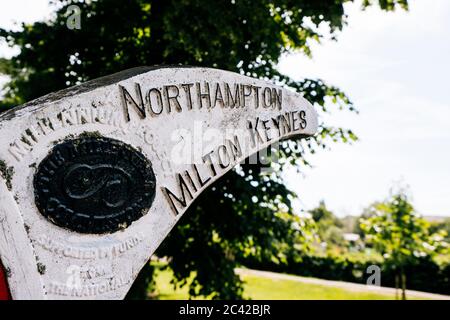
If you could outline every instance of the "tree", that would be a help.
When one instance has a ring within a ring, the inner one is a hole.
[[[317,207],[309,211],[313,219],[316,223],[318,231],[318,235],[326,244],[341,247],[345,244],[345,242],[342,229],[343,225],[339,218],[336,217],[333,212],[329,210],[326,206],[325,202],[322,199]]]
[[[321,24],[328,26],[330,34],[335,37],[345,24],[343,4],[349,0],[292,1],[288,0],[225,0],[221,1],[199,0],[99,0],[95,1],[55,0],[55,16],[47,21],[23,25],[21,31],[0,30],[0,38],[21,51],[11,59],[0,61],[0,72],[10,76],[1,105],[5,109],[54,91],[121,70],[141,65],[176,64],[214,67],[272,81],[300,92],[319,109],[326,113],[334,108],[355,111],[352,103],[343,92],[319,79],[306,79],[295,81],[277,71],[276,66],[282,53],[297,51],[311,56],[310,41],[319,41],[325,35],[317,27]],[[217,298],[236,298],[242,295],[242,284],[234,273],[237,255],[252,249],[265,257],[277,256],[280,243],[292,243],[291,222],[274,214],[280,210],[294,216],[290,200],[296,196],[282,184],[280,173],[285,164],[307,165],[308,161],[302,155],[307,150],[311,152],[327,148],[331,142],[351,142],[357,139],[353,131],[322,124],[316,137],[306,141],[286,140],[276,152],[280,160],[273,174],[266,176],[259,165],[244,165],[228,174],[200,196],[190,208],[157,253],[168,257],[176,278],[181,284],[195,270],[195,279],[191,286],[191,294],[213,295]],[[78,5],[81,10],[81,29],[70,29],[66,27],[67,10],[70,5]],[[407,8],[407,0],[363,0],[363,8],[376,2],[385,10],[394,10],[398,5]],[[139,278],[152,278],[148,272]],[[326,99],[332,102],[325,104]]]
[[[445,234],[441,232],[430,234],[429,223],[418,214],[411,205],[405,192],[398,191],[385,201],[374,205],[371,208],[372,213],[369,218],[361,218],[361,229],[366,233],[366,241],[374,246],[384,257],[387,264],[393,269],[396,274],[395,280],[396,290],[400,284],[402,294],[402,299],[406,299],[406,281],[405,267],[417,258],[436,255],[447,246],[444,240]]]
[[[450,242],[450,218],[447,218],[442,221],[436,222],[432,222],[430,227],[430,231],[433,232],[440,232],[441,230],[445,231],[445,232],[447,235],[445,239],[448,242]]]
[[[315,222],[319,222],[325,220],[333,220],[333,222],[337,220],[333,213],[327,208],[324,200],[320,200],[318,207],[315,208],[309,211],[312,217]]]

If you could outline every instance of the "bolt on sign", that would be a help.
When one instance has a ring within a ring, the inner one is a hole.
[[[256,153],[285,138],[312,136],[317,130],[317,115],[311,104],[298,94],[264,81],[217,69],[185,67],[141,67],[121,72],[45,96],[0,115],[0,256],[12,299],[123,299],[141,269],[195,199],[218,178]]]

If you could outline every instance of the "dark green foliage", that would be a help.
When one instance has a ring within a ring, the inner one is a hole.
[[[285,246],[292,247],[295,241],[294,232],[291,226],[293,217],[291,211],[287,218],[273,208],[261,206],[262,202],[279,201],[290,206],[289,193],[278,181],[269,180],[261,186],[256,187],[251,185],[252,180],[244,178],[234,170],[214,184],[208,191],[201,194],[192,206],[190,212],[185,214],[179,223],[176,232],[172,232],[157,252],[158,256],[174,256],[170,264],[176,278],[184,284],[183,279],[189,278],[190,272],[196,270],[196,276],[191,286],[191,295],[209,295],[213,293],[212,298],[231,299],[242,294],[242,286],[238,277],[233,273],[236,266],[236,259],[250,252],[261,259],[271,259],[281,254]],[[248,176],[260,174],[255,171],[256,166],[244,168]],[[254,196],[261,196],[257,203],[250,200]],[[264,187],[264,194],[257,190]],[[174,247],[178,251],[174,255]]]
[[[87,3],[73,0],[56,1],[55,19],[23,26],[23,31],[15,32],[0,29],[0,38],[6,39],[8,44],[19,47],[20,53],[10,60],[0,60],[0,71],[12,78],[5,88],[6,95],[0,106],[4,109],[30,100],[51,92],[95,78],[140,65],[177,64],[214,67],[237,72],[288,86],[301,93],[318,108],[326,112],[328,107],[339,109],[355,110],[350,101],[338,88],[328,85],[320,79],[306,79],[296,82],[276,71],[276,65],[282,53],[295,50],[310,55],[309,41],[322,38],[315,28],[320,22],[328,25],[333,36],[346,24],[343,5],[348,0],[274,0],[223,0],[219,1],[201,0],[98,0]],[[240,173],[233,171],[204,193],[191,207],[157,254],[167,256],[178,280],[182,281],[195,270],[196,276],[190,294],[214,294],[214,298],[238,298],[242,292],[242,285],[233,272],[237,257],[251,251],[260,256],[270,256],[274,260],[283,259],[283,248],[292,244],[299,233],[290,231],[294,218],[289,199],[294,196],[281,182],[278,169],[272,176],[261,175],[260,165],[243,167]],[[332,142],[351,142],[357,139],[351,130],[329,127],[321,124],[318,135],[306,142],[290,141],[283,143],[279,153],[281,166],[286,163],[305,165],[309,162],[301,156],[304,149],[312,152],[325,148]],[[73,3],[81,8],[81,30],[71,30],[66,27],[66,8]],[[380,0],[379,4],[385,9],[392,10],[395,4],[406,4],[405,0]],[[325,98],[334,102],[325,106]]]
[[[326,206],[325,201],[321,200],[318,207],[311,210],[309,212],[315,222],[319,222],[325,220],[332,220],[334,224],[334,222],[338,222],[338,220],[334,215]]]
[[[155,267],[151,264],[147,263],[141,271],[131,289],[127,294],[126,299],[131,300],[140,300],[147,297],[154,291],[155,287],[155,282],[153,276],[155,271]]]

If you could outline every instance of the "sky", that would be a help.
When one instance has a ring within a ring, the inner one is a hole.
[[[327,83],[337,86],[349,96],[358,110],[359,114],[337,111],[320,118],[328,124],[352,129],[361,139],[352,145],[335,144],[330,149],[310,156],[313,168],[302,168],[302,175],[287,171],[285,177],[287,185],[298,194],[299,198],[295,205],[297,210],[313,209],[323,198],[329,208],[339,216],[360,214],[364,207],[375,201],[383,200],[388,196],[390,188],[399,184],[408,185],[414,207],[421,213],[428,216],[450,216],[450,84],[448,77],[450,70],[450,0],[410,0],[410,10],[406,12],[400,10],[389,14],[373,7],[362,12],[359,2],[346,5],[345,10],[348,15],[348,24],[338,35],[337,41],[324,40],[319,44],[313,44],[313,59],[294,53],[282,57],[279,66],[280,71],[296,79],[307,77],[324,79]],[[2,0],[0,6],[0,28],[17,28],[13,22],[32,22],[49,16],[51,12],[47,0]],[[0,56],[10,56],[15,53],[0,43]]]
[[[358,116],[348,112],[333,112],[323,120],[328,124],[350,128],[359,136],[360,141],[352,145],[333,145],[331,151],[320,152],[310,159],[315,167],[305,170],[303,176],[288,174],[288,185],[298,193],[300,200],[297,206],[305,210],[313,208],[322,199],[339,216],[360,214],[364,207],[375,201],[386,199],[392,186],[407,185],[416,210],[424,215],[450,216],[450,85],[448,78],[450,71],[450,0],[412,0],[409,12],[399,11],[390,14],[373,8],[362,12],[359,5],[354,4],[347,6],[348,24],[338,36],[338,41],[325,41],[313,47],[313,60],[297,54],[288,55],[280,62],[280,70],[296,79],[305,77],[320,78],[331,84],[336,85],[348,95],[360,112]]]

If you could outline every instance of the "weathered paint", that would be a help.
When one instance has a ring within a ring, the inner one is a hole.
[[[250,155],[284,138],[312,136],[318,128],[317,115],[311,104],[298,94],[264,81],[221,70],[202,68],[171,67],[167,68],[140,68],[129,70],[40,98],[14,110],[0,115],[0,157],[8,176],[0,174],[0,256],[9,276],[8,280],[12,298],[17,299],[123,299],[140,270],[194,200],[211,184]],[[142,153],[151,163],[156,179],[156,194],[151,208],[129,226],[125,225],[118,232],[99,234],[83,234],[58,226],[40,212],[35,203],[34,177],[38,167],[56,145],[79,136],[104,137],[119,140]],[[203,142],[193,154],[185,154],[186,146]]]

